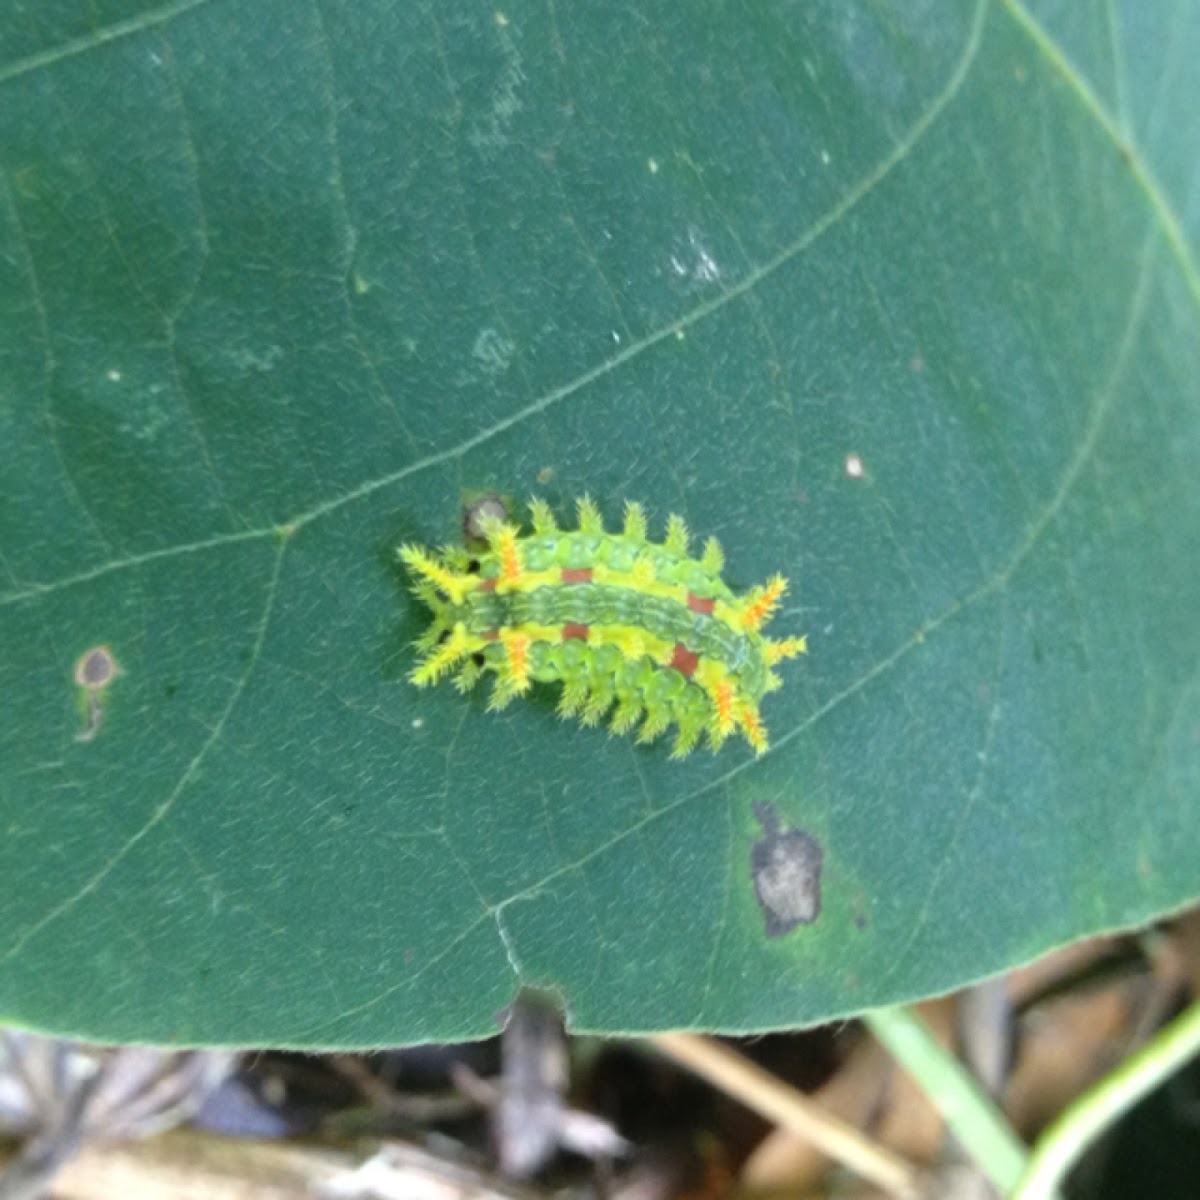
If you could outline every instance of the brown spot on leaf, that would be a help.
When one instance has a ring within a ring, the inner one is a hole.
[[[820,878],[823,856],[821,848],[811,836],[801,830],[781,828],[775,805],[760,803],[754,806],[754,815],[763,829],[763,837],[754,844],[752,851],[752,876],[756,897],[764,915],[767,938],[783,936],[799,926],[813,923],[820,914]]]
[[[715,602],[714,598],[705,598],[697,596],[689,592],[687,596],[687,603],[690,610],[698,614],[705,615],[710,615],[714,612]]]
[[[561,637],[563,641],[574,639],[587,640],[589,631],[589,627],[585,624],[573,623],[568,623],[563,625]]]
[[[573,584],[590,583],[593,579],[593,570],[590,568],[565,568],[561,570],[561,582],[564,584]]]

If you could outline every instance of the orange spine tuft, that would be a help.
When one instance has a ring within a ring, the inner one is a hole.
[[[517,538],[517,532],[512,526],[505,526],[497,533],[497,543],[495,548],[498,555],[500,581],[506,583],[514,583],[520,579],[522,574],[521,556]]]
[[[766,732],[759,712],[755,706],[746,703],[739,712],[739,720],[747,740],[758,755],[764,753],[768,746]]]
[[[514,632],[506,632],[503,636],[512,688],[516,692],[524,692],[530,686],[529,669],[529,658],[530,638],[526,634]]]
[[[714,686],[711,694],[715,709],[716,727],[722,738],[728,735],[734,729],[734,699],[733,690],[728,680],[721,680]]]
[[[755,631],[770,619],[787,587],[787,581],[780,575],[776,575],[763,587],[753,593],[743,612],[742,619],[744,627],[747,631]]]

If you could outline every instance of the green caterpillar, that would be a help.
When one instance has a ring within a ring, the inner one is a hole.
[[[406,544],[398,553],[414,577],[413,591],[434,612],[434,622],[417,643],[421,658],[409,678],[421,688],[452,672],[456,686],[466,692],[488,671],[496,677],[488,709],[500,709],[537,682],[562,682],[558,713],[595,726],[611,711],[610,730],[621,735],[637,728],[637,742],[649,742],[673,725],[678,727],[671,757],[685,757],[704,735],[715,751],[736,731],[761,755],[769,743],[758,707],[762,697],[782,683],[772,666],[807,650],[804,636],[773,640],[761,634],[788,586],[781,574],[739,597],[722,581],[723,553],[715,538],[708,539],[699,558],[689,558],[687,526],[679,516],[669,516],[663,544],[649,542],[643,507],[627,502],[622,533],[606,532],[597,506],[586,496],[578,501],[578,530],[561,530],[542,499],[530,502],[531,534],[495,516],[483,521],[487,550],[475,556],[465,548],[428,549]]]

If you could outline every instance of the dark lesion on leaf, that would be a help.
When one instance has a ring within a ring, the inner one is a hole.
[[[115,678],[123,672],[113,652],[106,645],[97,645],[83,652],[76,661],[74,669],[74,681],[79,691],[85,718],[85,727],[76,737],[77,741],[86,742],[91,741],[99,731],[104,719],[104,693]]]
[[[112,681],[119,670],[116,660],[107,646],[98,646],[85,651],[75,663],[75,681],[79,686],[90,689],[102,688]]]
[[[820,883],[823,853],[818,843],[805,831],[782,827],[775,805],[763,802],[755,805],[753,811],[764,835],[752,847],[751,869],[756,898],[764,915],[767,938],[782,937],[799,926],[813,923],[819,915],[821,906]]]

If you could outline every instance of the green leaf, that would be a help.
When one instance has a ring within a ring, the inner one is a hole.
[[[427,3],[45,0],[0,12],[0,1016],[47,1030],[153,1041],[361,1045],[481,1035],[522,983],[556,989],[577,1028],[750,1030],[812,1022],[961,985],[1077,936],[1150,920],[1200,893],[1200,394],[1196,87],[1200,10],[1190,3],[658,6]],[[772,631],[809,635],[810,651],[763,706],[773,745],[760,760],[741,745],[686,760],[554,719],[552,693],[488,714],[485,697],[405,682],[427,613],[407,591],[395,546],[458,539],[465,496],[546,496],[561,518],[585,491],[615,523],[627,498],[645,502],[656,540],[670,511],[725,545],[728,579],[741,589],[782,570],[794,585]]]

